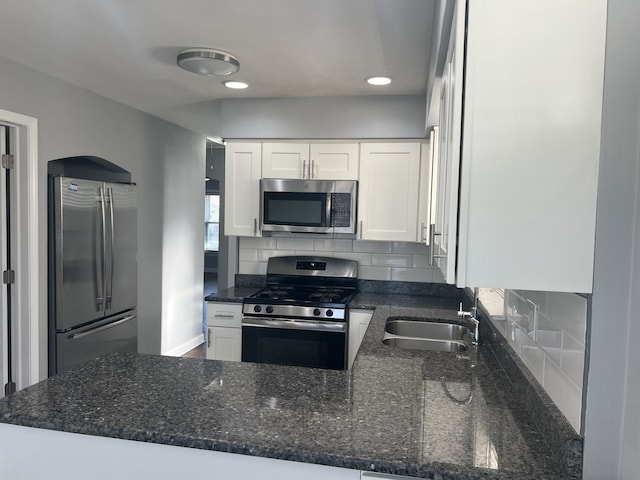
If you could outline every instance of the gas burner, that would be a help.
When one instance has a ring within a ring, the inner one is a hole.
[[[337,289],[321,288],[309,294],[309,301],[317,300],[323,302],[330,303],[339,301],[344,297],[345,293],[344,289]]]
[[[278,299],[287,299],[291,298],[294,293],[295,289],[294,287],[284,287],[268,287],[261,291],[257,292],[256,298],[277,300]]]

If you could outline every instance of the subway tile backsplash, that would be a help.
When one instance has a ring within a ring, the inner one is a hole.
[[[365,280],[389,280],[424,283],[445,283],[443,278],[436,266],[428,266],[428,247],[422,244],[406,242],[389,242],[343,239],[314,238],[305,234],[305,236],[277,236],[260,238],[244,237],[239,238],[239,274],[265,274],[267,261],[271,256],[296,255],[310,255],[333,256],[357,261],[359,266],[358,277]]]
[[[569,293],[513,290],[480,289],[480,300],[491,315],[492,322],[505,337],[507,341],[578,433],[581,429],[582,391],[585,356],[585,340],[587,309],[587,299],[581,295]],[[500,294],[504,296],[502,312],[497,298]]]

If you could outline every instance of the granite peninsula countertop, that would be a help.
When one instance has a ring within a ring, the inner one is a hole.
[[[351,371],[340,371],[135,354],[109,354],[0,400],[0,422],[55,430],[188,447],[425,478],[460,479],[560,479],[569,477],[558,465],[552,448],[530,417],[524,405],[512,393],[510,381],[489,347],[478,346],[473,369],[469,357],[448,353],[407,351],[388,347],[380,343],[386,317],[398,315],[421,316],[455,319],[459,298],[359,294],[353,306],[375,308],[375,313]],[[234,301],[233,292],[225,292],[219,301]]]

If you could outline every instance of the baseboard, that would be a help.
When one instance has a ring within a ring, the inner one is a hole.
[[[179,357],[183,355],[198,346],[204,343],[204,336],[202,333],[177,346],[168,351],[163,353],[162,355]]]

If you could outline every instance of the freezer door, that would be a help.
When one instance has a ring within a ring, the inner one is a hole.
[[[107,274],[105,278],[106,306],[106,314],[109,315],[135,307],[137,303],[137,198],[135,185],[106,183],[104,188],[107,206],[107,221],[108,229],[106,255],[107,260],[106,264]]]
[[[115,352],[137,352],[137,314],[134,310],[67,332],[56,334],[56,364],[54,369],[50,364],[50,374],[61,373],[72,367],[80,364],[106,353]]]
[[[103,255],[104,233],[103,203],[101,197],[102,182],[84,180],[61,177],[51,177],[50,220],[51,249],[50,278],[51,294],[55,300],[52,309],[56,330],[63,330],[104,317],[104,272],[105,264]]]

